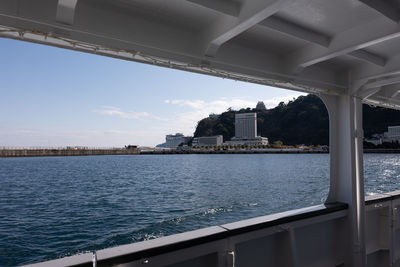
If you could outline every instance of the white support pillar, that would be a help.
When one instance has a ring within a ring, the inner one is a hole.
[[[321,95],[321,98],[325,104],[329,113],[330,127],[330,190],[326,203],[338,202],[342,202],[349,205],[349,211],[347,223],[349,234],[347,252],[345,259],[345,266],[349,266],[362,267],[366,265],[365,234],[365,211],[364,188],[363,165],[363,139],[362,116],[362,103],[360,99],[346,95],[341,96],[327,95]]]
[[[57,8],[56,19],[57,22],[69,25],[73,25],[75,13],[76,6],[78,0],[58,0],[58,4]]]

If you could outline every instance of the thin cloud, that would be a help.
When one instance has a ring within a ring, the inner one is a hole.
[[[209,116],[209,114],[214,113],[219,114],[225,111],[229,108],[236,110],[249,107],[254,109],[258,101],[241,98],[231,98],[223,97],[209,102],[202,100],[190,100],[176,99],[174,100],[168,99],[163,102],[166,104],[189,108],[190,110],[176,114],[174,120],[170,121],[169,126],[174,128],[178,132],[182,132],[189,135],[193,134],[198,121]],[[299,96],[301,94],[295,94],[281,97],[277,97],[266,100],[263,101],[267,108],[272,108],[276,106],[281,102],[287,102]]]
[[[161,117],[153,115],[147,112],[137,112],[131,111],[127,112],[123,111],[119,108],[111,106],[102,106],[102,108],[100,109],[93,110],[93,112],[101,115],[114,116],[118,116],[125,119],[141,119],[145,118],[152,119],[160,121],[168,121],[168,119]]]
[[[254,109],[258,101],[241,98],[231,98],[223,97],[216,100],[208,102],[201,100],[184,100],[180,99],[170,100],[164,100],[164,103],[169,104],[192,108],[194,110],[204,110],[211,111],[211,113],[220,113],[225,111],[229,108],[236,109],[236,110],[249,107]],[[263,101],[267,108],[272,108],[276,106],[281,102],[286,102],[295,98],[301,94],[297,94],[295,95],[290,95],[281,97],[277,97],[269,99]]]
[[[119,108],[111,106],[103,106],[101,107],[103,108],[94,110],[92,111],[98,114],[103,115],[114,116],[112,115],[118,116],[125,119],[139,119],[147,117],[151,116],[150,115],[150,114],[146,112],[136,112],[132,111],[126,112],[123,111]]]
[[[82,130],[67,130],[49,131],[49,129],[26,129],[22,130],[18,129],[8,129],[10,130],[0,131],[0,147],[32,147],[32,143],[34,147],[55,147],[78,146],[103,147],[122,147],[129,144],[140,145],[157,144],[162,142],[165,137],[158,131],[154,129],[132,130],[121,130],[117,129],[113,130],[104,129]],[[33,135],[30,133],[32,132],[36,133]]]

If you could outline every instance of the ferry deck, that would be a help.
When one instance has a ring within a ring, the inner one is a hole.
[[[21,40],[138,62],[315,94],[322,99],[328,110],[330,122],[330,189],[325,204],[212,227],[42,263],[33,266],[280,266],[400,266],[400,192],[364,198],[362,103],[396,109],[400,109],[400,0],[394,0],[133,0],[1,0],[0,5],[0,37]]]

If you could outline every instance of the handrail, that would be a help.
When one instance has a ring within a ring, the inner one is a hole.
[[[324,204],[273,214],[227,224],[200,229],[141,242],[109,248],[97,251],[94,254],[88,253],[76,256],[68,257],[57,260],[29,265],[29,267],[66,266],[72,266],[83,267],[96,265],[99,266],[106,266],[124,263],[136,260],[144,259],[182,249],[220,240],[242,234],[271,227],[333,213],[347,209],[347,205],[342,203],[335,203],[331,204]],[[83,262],[77,262],[78,257],[87,259]],[[95,263],[92,258],[96,258]]]

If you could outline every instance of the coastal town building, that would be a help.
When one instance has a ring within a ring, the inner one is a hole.
[[[365,138],[364,141],[368,143],[370,143],[376,146],[379,145],[383,144],[382,143],[382,138]]]
[[[240,139],[252,139],[256,137],[257,135],[257,114],[255,113],[244,113],[242,114],[235,114],[235,138]]]
[[[231,141],[228,141],[223,144],[230,145],[248,145],[252,146],[261,145],[268,145],[269,143],[268,138],[264,137],[256,137],[252,139],[236,139],[234,136]]]
[[[223,144],[223,136],[221,135],[217,135],[215,136],[209,136],[197,137],[193,138],[192,146],[218,146]]]
[[[172,134],[168,135],[166,135],[166,140],[165,147],[170,148],[175,148],[184,143],[188,143],[192,138],[193,137],[185,136],[181,133],[177,133],[173,135]]]
[[[384,136],[383,141],[386,142],[400,142],[400,126],[389,126],[388,129],[388,131],[384,133]]]
[[[388,129],[388,131],[383,133],[384,134],[374,134],[370,137],[372,138],[365,138],[364,141],[376,145],[380,145],[384,143],[400,142],[400,126],[389,126]]]
[[[257,136],[257,113],[242,113],[240,114],[235,114],[235,137],[232,138],[231,141],[226,142],[226,144],[233,145],[268,145],[268,138],[259,136]]]

